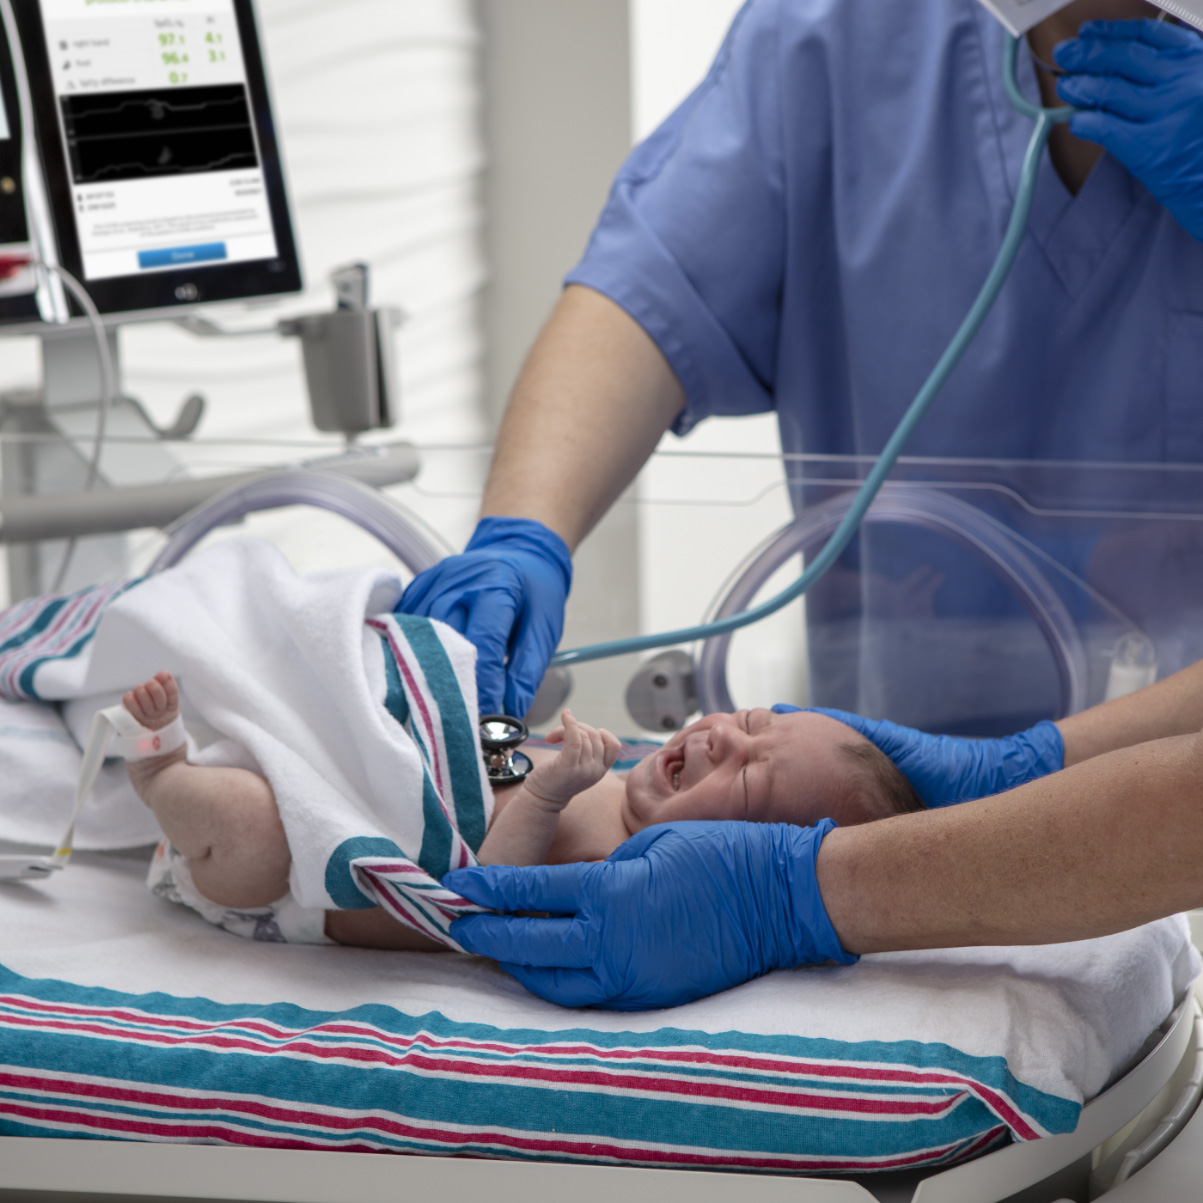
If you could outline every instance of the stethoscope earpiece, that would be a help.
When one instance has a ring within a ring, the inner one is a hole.
[[[485,764],[489,781],[495,785],[513,784],[523,781],[534,767],[529,757],[517,750],[529,737],[529,730],[524,722],[510,716],[493,714],[480,716],[479,729]]]

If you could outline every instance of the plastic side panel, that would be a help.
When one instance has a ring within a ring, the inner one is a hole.
[[[1203,1191],[1203,1108],[1200,1108],[1173,1142],[1148,1165],[1105,1196],[1107,1203],[1197,1203]]]
[[[397,1203],[398,1198],[435,1197],[442,1203],[528,1203],[532,1199],[561,1199],[589,1203],[728,1203],[736,1192],[742,1203],[876,1203],[872,1194],[850,1181],[573,1165],[391,1155],[368,1156],[320,1152],[0,1137],[0,1201],[6,1191],[53,1191],[59,1193],[101,1193],[129,1198],[172,1197],[300,1203]]]
[[[986,7],[998,17],[1011,33],[1017,36],[1027,31],[1051,14],[1066,6],[1069,0],[982,0]]]
[[[1084,1108],[1077,1128],[1073,1133],[1009,1147],[975,1162],[937,1174],[920,1183],[911,1203],[994,1203],[1039,1182],[1088,1153],[1121,1128],[1143,1110],[1167,1082],[1192,1043],[1196,1024],[1193,994],[1178,1007],[1168,1033],[1146,1058],[1122,1079]]]

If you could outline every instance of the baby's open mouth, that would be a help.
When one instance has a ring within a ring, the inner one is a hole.
[[[684,747],[669,750],[666,757],[665,774],[669,784],[674,791],[679,790],[681,777],[684,764]]]

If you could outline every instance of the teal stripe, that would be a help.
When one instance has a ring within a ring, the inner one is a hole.
[[[416,743],[423,762],[423,838],[417,864],[436,879],[442,877],[451,867],[452,832],[450,823],[443,811],[430,771],[431,757],[412,717],[401,674],[388,638],[382,635],[381,641],[385,664],[386,688],[385,707],[388,712]]]
[[[481,784],[479,734],[476,716],[469,715],[461,687],[447,654],[430,620],[396,613],[394,617],[417,659],[440,713],[454,808],[460,834],[475,853],[480,847],[486,835],[485,801]]]
[[[419,866],[434,878],[441,879],[451,868],[452,826],[444,812],[430,772],[425,770],[423,782],[423,809],[424,827],[422,845],[418,860]]]
[[[385,708],[401,727],[405,727],[409,719],[409,709],[400,672],[398,668],[387,636],[380,635],[383,654],[386,684]]]
[[[0,654],[14,650],[22,646],[44,631],[71,598],[68,596],[55,599],[45,606],[34,622],[0,645]]]

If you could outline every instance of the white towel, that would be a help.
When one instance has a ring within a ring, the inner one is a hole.
[[[492,797],[479,750],[473,647],[444,625],[391,613],[402,592],[398,577],[378,569],[299,576],[270,544],[236,539],[197,553],[178,567],[124,589],[88,591],[67,599],[38,599],[0,617],[0,687],[12,695],[64,701],[68,726],[83,733],[94,712],[162,669],[173,673],[181,686],[186,721],[210,743],[189,749],[197,764],[236,764],[261,772],[272,784],[292,853],[291,891],[300,906],[331,909],[387,904],[402,921],[451,945],[445,927],[469,905],[440,889],[435,879],[450,868],[472,863],[492,813]]]

